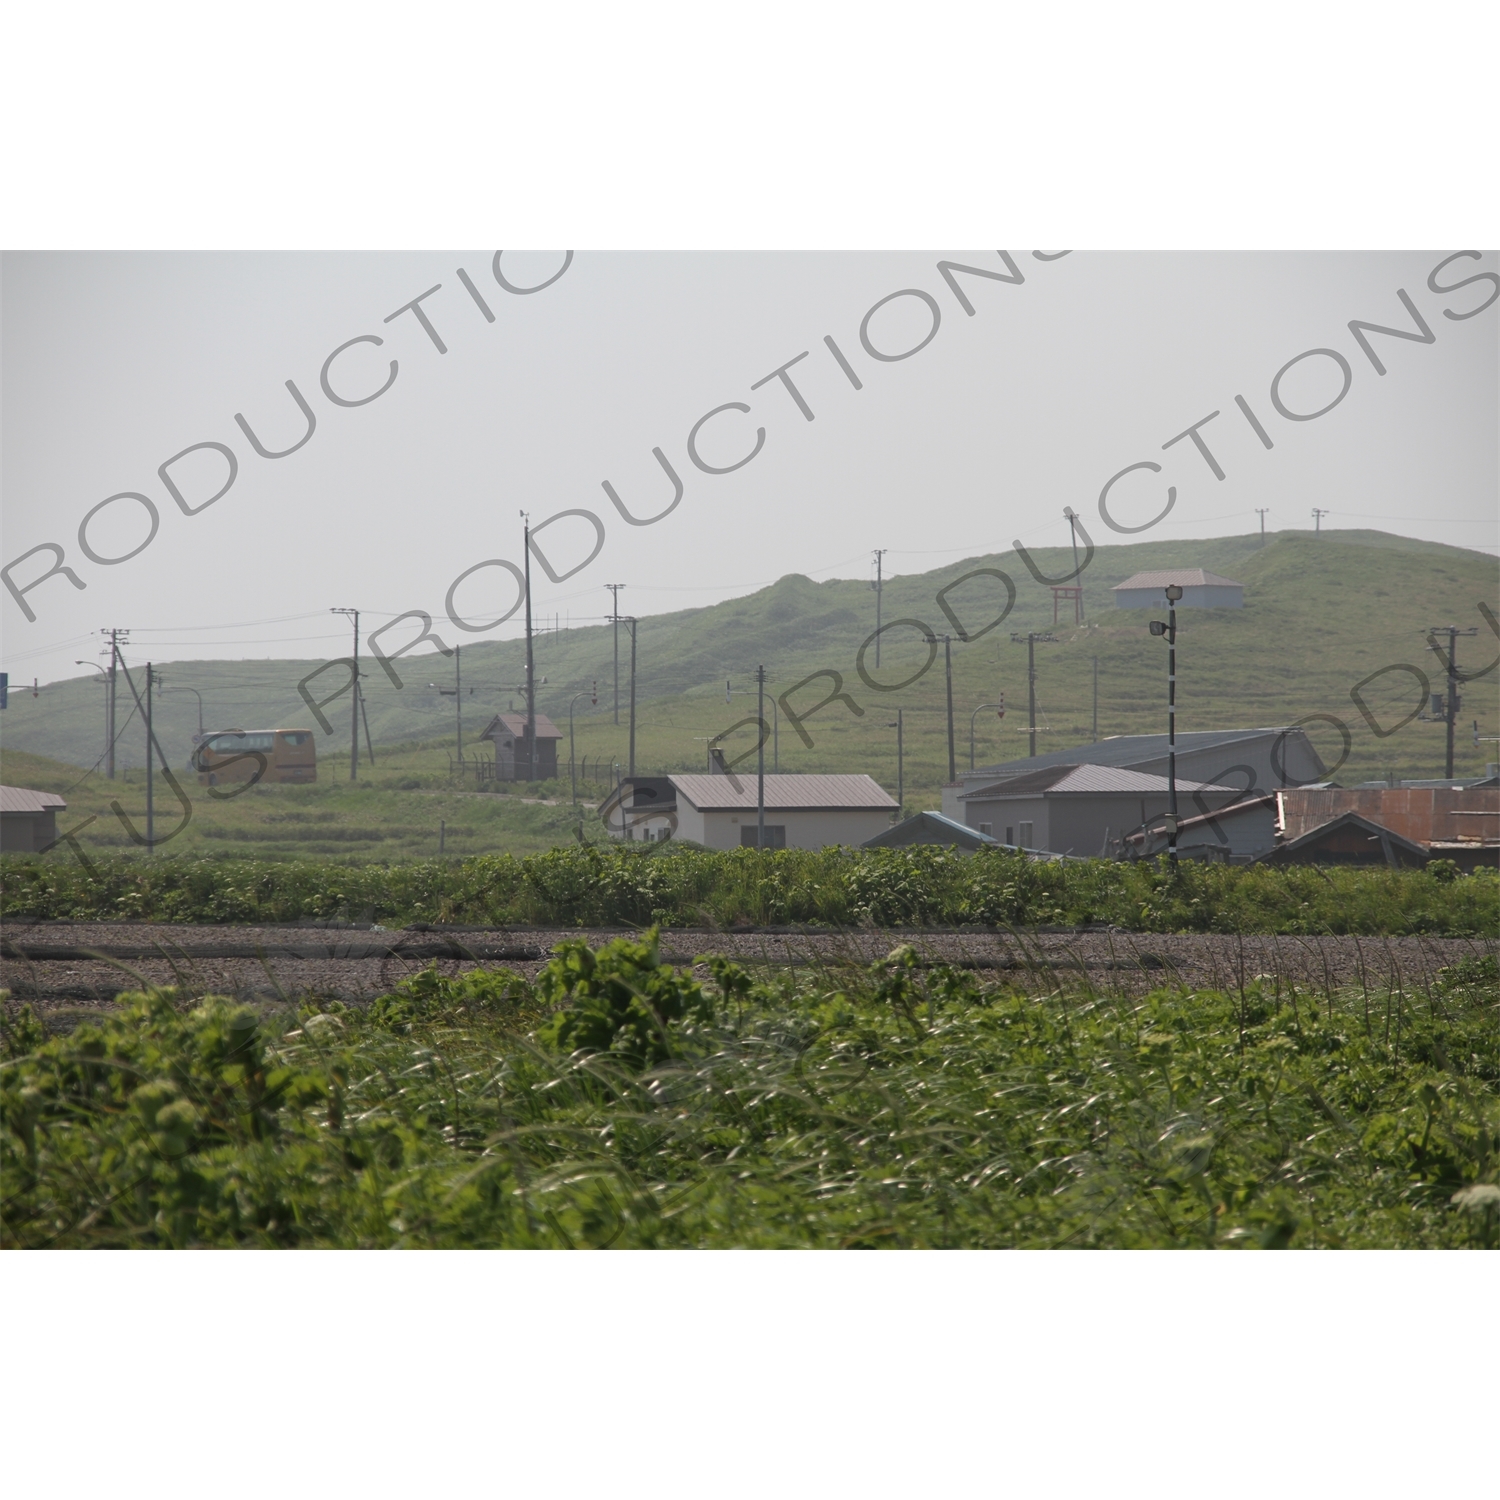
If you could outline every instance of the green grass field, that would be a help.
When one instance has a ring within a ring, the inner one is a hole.
[[[260,1010],[159,991],[136,996],[123,1012],[49,1042],[28,1011],[11,1020],[0,1070],[1,1243],[9,1247],[1484,1247],[1500,1243],[1500,990],[1492,957],[1443,971],[1431,987],[1385,993],[1301,990],[1267,974],[1230,993],[1163,988],[1136,1000],[1073,985],[1030,993],[947,968],[918,969],[908,948],[873,966],[770,978],[717,959],[707,984],[661,964],[653,936],[595,951],[568,944],[534,985],[502,971],[445,979],[428,969],[364,1012],[335,1005]]]

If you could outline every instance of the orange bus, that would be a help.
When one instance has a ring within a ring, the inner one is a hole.
[[[268,731],[248,731],[233,729],[204,735],[194,752],[192,764],[199,774],[199,784],[210,788],[221,784],[246,782],[308,783],[317,780],[315,736],[309,729],[279,729]]]

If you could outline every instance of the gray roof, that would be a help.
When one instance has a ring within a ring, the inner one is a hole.
[[[64,799],[56,794],[9,786],[0,786],[0,813],[37,814],[55,809],[65,809],[67,805]]]
[[[1082,764],[1128,767],[1162,758],[1168,753],[1168,736],[1163,733],[1146,735],[1122,735],[1091,744],[1059,750],[981,768],[963,774],[966,780],[979,775],[991,777],[1014,775],[1049,766]],[[1214,749],[1261,738],[1303,732],[1273,727],[1219,731],[1180,732],[1175,739],[1178,754]]]
[[[527,717],[525,713],[504,712],[497,714],[481,733],[479,739],[495,739],[499,729],[513,738],[526,738]],[[560,739],[561,733],[546,715],[539,712],[535,716],[537,740]]]
[[[959,794],[961,800],[979,800],[1064,793],[1166,793],[1170,787],[1166,777],[1125,768],[1084,763],[1046,767]],[[1236,789],[1179,778],[1176,783],[1179,792],[1235,793]]]
[[[902,847],[918,844],[951,846],[970,850],[980,847],[1001,847],[1000,842],[990,836],[932,810],[918,813],[865,841],[861,848]]]
[[[780,774],[765,775],[765,805],[768,811],[815,810],[894,810],[898,804],[872,778],[863,774]],[[757,806],[757,779],[754,773],[718,774],[682,774],[668,777],[679,797],[699,810],[754,810]]]
[[[1210,586],[1245,587],[1241,583],[1201,569],[1140,571],[1114,587],[1114,591],[1124,590],[1164,588],[1173,584],[1185,587]]]

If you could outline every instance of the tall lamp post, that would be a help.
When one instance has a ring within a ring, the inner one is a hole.
[[[595,680],[590,690],[586,690],[575,695],[569,705],[569,726],[570,772],[573,805],[578,805],[574,731],[574,712],[576,704],[582,697],[590,697],[592,705],[597,706],[598,699],[597,688],[597,680]]]
[[[177,692],[192,692],[198,701],[198,735],[200,742],[204,736],[203,701],[201,692],[190,687],[175,685],[163,690]]]
[[[1167,818],[1168,854],[1174,868],[1177,861],[1177,849],[1178,809],[1175,771],[1175,699],[1176,677],[1175,665],[1176,603],[1183,595],[1182,586],[1168,585],[1165,589],[1169,617],[1167,622],[1152,621],[1149,628],[1152,635],[1167,637],[1169,649],[1168,696],[1168,732],[1169,742],[1168,765],[1168,790],[1169,806]]]

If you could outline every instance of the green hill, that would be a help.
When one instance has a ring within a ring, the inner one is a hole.
[[[1094,660],[1098,662],[1098,731],[1101,736],[1164,729],[1165,646],[1146,632],[1146,612],[1114,609],[1110,588],[1138,570],[1199,566],[1245,583],[1245,609],[1182,612],[1179,637],[1179,726],[1184,730],[1287,723],[1308,714],[1332,714],[1349,724],[1354,744],[1339,779],[1442,774],[1443,726],[1414,720],[1386,738],[1373,733],[1350,696],[1351,687],[1390,664],[1406,663],[1443,682],[1421,632],[1440,622],[1479,627],[1479,638],[1460,641],[1460,666],[1485,666],[1500,650],[1477,606],[1500,610],[1496,559],[1486,554],[1374,532],[1338,531],[1101,546],[1085,574],[1087,624],[1062,616],[1056,643],[1037,645],[1039,749],[1060,748],[1092,737]],[[782,770],[866,770],[893,791],[896,783],[895,708],[905,708],[907,804],[933,807],[947,771],[942,655],[921,680],[898,692],[872,692],[856,674],[856,653],[874,626],[874,594],[865,581],[814,582],[794,573],[749,597],[641,620],[638,627],[638,770],[702,768],[708,738],[754,710],[753,670],[764,662],[775,693],[818,670],[837,672],[865,715],[835,703],[807,721],[810,749],[782,722],[777,746]],[[1016,603],[1005,623],[974,641],[952,643],[959,765],[967,765],[970,712],[1004,693],[1008,709],[1003,725],[988,710],[977,717],[978,763],[1026,754],[1026,649],[1010,633],[1052,629],[1052,597],[1014,554],[1002,552],[887,581],[883,620],[914,619],[949,630],[934,595],[976,568],[1000,568],[1016,583]],[[183,662],[160,664],[168,689],[158,697],[158,735],[181,767],[198,721],[194,687],[204,697],[207,729],[311,723],[296,686],[316,661]],[[454,746],[453,704],[426,684],[453,685],[453,661],[429,654],[396,664],[406,687],[398,692],[374,663],[367,663],[368,710],[378,761],[375,780],[445,783]],[[601,703],[578,703],[576,749],[589,768],[627,757],[627,727],[610,715],[611,627],[597,625],[538,636],[536,669],[547,678],[537,703],[567,733],[567,702],[597,678]],[[5,746],[87,769],[103,748],[102,694],[96,680],[81,679],[13,693],[3,723]],[[465,734],[473,737],[495,710],[521,704],[522,642],[463,647]],[[1466,689],[1455,771],[1474,775],[1500,756],[1494,745],[1474,746],[1470,722],[1479,719],[1481,737],[1500,735],[1494,674]],[[1396,670],[1363,689],[1368,709],[1384,729],[1417,704],[1417,679]],[[882,680],[908,677],[928,656],[914,629],[899,626],[882,638]],[[949,606],[973,629],[995,616],[1005,590],[984,576],[954,591]],[[323,787],[347,776],[347,697],[328,707],[336,733],[318,739]],[[143,734],[132,722],[119,740],[121,766],[143,765]],[[1045,576],[1058,577],[1073,565],[1067,549],[1042,549],[1033,559]],[[1330,764],[1340,754],[1337,730],[1318,722],[1309,726]],[[795,694],[794,707],[810,707],[834,685],[827,677]],[[306,788],[257,788],[241,805],[295,795]],[[8,753],[6,780],[27,782]],[[738,696],[726,707],[724,679],[731,678]],[[740,730],[732,754],[753,742]],[[121,723],[132,707],[122,687]],[[629,636],[621,629],[622,673]]]

